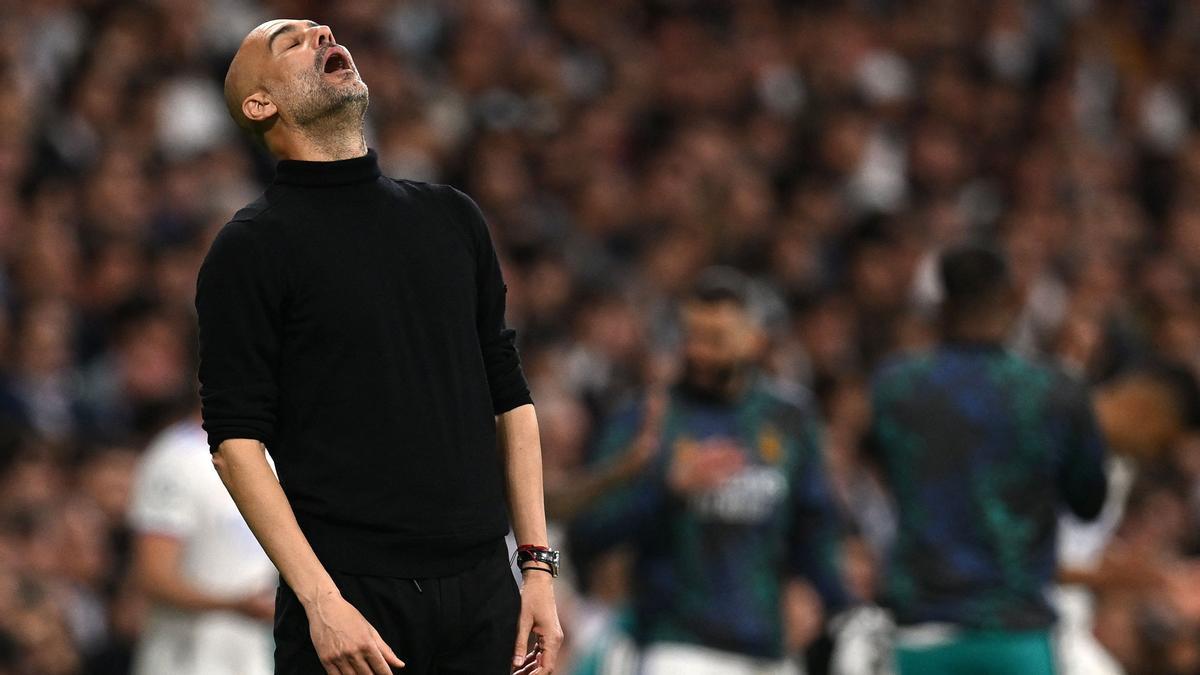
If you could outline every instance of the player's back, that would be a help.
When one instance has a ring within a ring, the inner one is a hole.
[[[1094,516],[1104,497],[1103,450],[1085,388],[1058,370],[1030,362],[997,346],[978,344],[948,344],[931,352],[903,359],[882,369],[874,381],[871,444],[895,498],[899,526],[886,580],[886,596],[900,623],[944,622],[971,628],[1031,629],[1049,626],[1054,617],[1042,594],[1055,575],[1056,516],[1063,503],[1084,517]]]

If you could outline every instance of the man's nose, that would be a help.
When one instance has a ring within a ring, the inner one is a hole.
[[[330,28],[326,25],[318,25],[310,29],[313,33],[316,46],[321,47],[330,44],[336,44]]]

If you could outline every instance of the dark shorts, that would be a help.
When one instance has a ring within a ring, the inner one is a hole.
[[[448,577],[411,579],[347,574],[329,570],[343,597],[361,613],[407,666],[393,672],[405,675],[506,675],[510,672],[520,606],[520,592],[509,566],[506,550],[502,545],[468,570]],[[281,580],[277,590],[274,626],[275,650],[275,673],[282,675],[325,675],[312,644],[306,614],[291,588]]]

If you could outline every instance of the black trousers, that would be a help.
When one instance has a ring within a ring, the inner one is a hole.
[[[505,551],[502,547],[465,572],[446,577],[413,579],[348,574],[329,570],[343,597],[359,611],[407,666],[393,671],[403,675],[506,675],[510,673],[520,607],[520,594]],[[274,626],[276,675],[322,675],[326,672],[320,663],[312,643],[306,613],[291,588],[281,580],[277,590]]]

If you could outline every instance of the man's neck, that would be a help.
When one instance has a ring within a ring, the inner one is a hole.
[[[731,404],[739,400],[749,387],[751,380],[748,369],[742,368],[722,386],[715,388],[704,388],[695,386],[685,378],[680,382],[680,386],[694,398],[712,403]]]
[[[294,133],[288,134],[273,150],[276,158],[306,161],[334,161],[364,156],[367,151],[361,120],[356,124],[343,120],[332,119],[306,127],[289,129]]]
[[[975,344],[992,344],[999,345],[1005,343],[1010,335],[1011,323],[1007,317],[995,316],[997,317],[977,317],[969,321],[953,322],[944,327],[943,338],[944,342]]]

